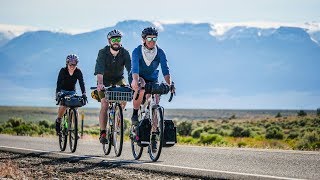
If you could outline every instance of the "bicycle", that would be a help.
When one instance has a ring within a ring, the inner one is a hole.
[[[109,155],[111,150],[111,147],[114,146],[114,149],[116,157],[120,156],[122,152],[124,133],[124,129],[123,110],[120,102],[124,102],[131,101],[133,93],[131,88],[128,86],[108,86],[110,87],[105,87],[103,91],[105,95],[105,97],[109,104],[108,109],[108,119],[109,119],[106,124],[107,138],[109,143],[107,144],[102,144],[104,153],[105,155]],[[94,90],[98,89],[96,88],[98,87],[92,87],[89,89]]]
[[[62,120],[60,124],[60,132],[58,133],[59,139],[59,143],[60,149],[61,151],[65,151],[67,143],[68,135],[69,137],[69,142],[70,150],[73,154],[76,150],[77,146],[77,142],[79,138],[78,131],[78,112],[77,108],[80,107],[84,106],[86,104],[85,99],[82,98],[82,96],[78,96],[75,94],[67,95],[63,93],[62,93],[60,97],[57,100],[56,106],[60,104],[60,102],[67,107],[67,108],[63,116]]]
[[[131,146],[132,151],[134,159],[137,160],[141,157],[144,147],[148,146],[148,152],[151,160],[155,162],[159,159],[161,153],[162,147],[164,147],[164,117],[164,108],[156,103],[155,98],[155,94],[161,95],[169,93],[169,87],[167,92],[159,94],[157,89],[162,85],[160,85],[157,87],[152,87],[151,92],[147,92],[151,89],[146,87],[155,85],[151,83],[146,83],[145,88],[141,87],[139,82],[139,88],[136,98],[135,96],[136,101],[139,97],[140,89],[146,89],[144,96],[143,101],[139,109],[138,116],[139,114],[139,124],[144,123],[147,125],[140,125],[146,127],[147,131],[145,135],[146,139],[139,135],[143,134],[142,130],[139,130],[138,126],[132,125],[130,132]],[[152,132],[152,125],[153,127],[155,122],[156,123],[155,127],[156,131]],[[172,92],[168,101],[171,102],[173,96]],[[146,94],[150,94],[150,98],[146,99]],[[156,149],[152,147],[153,143],[157,144],[156,145]],[[174,88],[173,84],[170,88]]]

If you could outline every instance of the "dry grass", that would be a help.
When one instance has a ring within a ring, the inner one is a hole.
[[[17,179],[28,179],[25,175],[23,171],[19,169],[19,166],[15,163],[10,160],[5,160],[4,162],[0,162],[0,178]]]

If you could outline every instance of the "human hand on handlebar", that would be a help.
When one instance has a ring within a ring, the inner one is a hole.
[[[83,99],[85,104],[88,103],[88,100],[86,95],[85,92],[82,96]]]
[[[61,98],[63,97],[63,93],[61,92],[57,92],[56,95],[55,100],[57,101]]]
[[[137,80],[135,79],[134,78],[131,84],[133,90],[136,91],[139,89],[139,85]]]
[[[175,91],[176,89],[173,81],[170,86],[170,92],[174,94],[175,96]]]
[[[98,84],[97,86],[97,90],[100,91],[104,90],[105,87],[104,84]]]

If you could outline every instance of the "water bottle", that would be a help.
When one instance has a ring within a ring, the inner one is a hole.
[[[109,113],[109,121],[110,125],[113,125],[114,115],[114,111],[112,108]]]

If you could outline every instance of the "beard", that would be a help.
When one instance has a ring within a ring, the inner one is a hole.
[[[121,45],[117,44],[119,45],[114,46],[116,45],[111,45],[111,47],[114,51],[118,51],[121,47]]]

